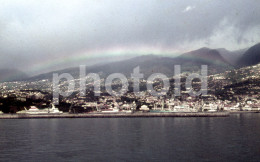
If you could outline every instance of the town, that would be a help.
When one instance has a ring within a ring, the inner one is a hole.
[[[86,91],[85,95],[81,95],[79,83],[80,79],[73,80],[76,84],[74,91],[67,97],[59,96],[59,104],[55,106],[62,112],[71,113],[122,113],[145,112],[206,112],[229,111],[260,111],[260,88],[259,84],[260,64],[247,67],[236,70],[228,71],[224,73],[208,76],[208,86],[206,95],[191,96],[190,93],[191,89],[185,87],[185,80],[188,74],[182,73],[180,85],[174,85],[175,81],[175,77],[169,78],[170,87],[166,95],[152,96],[147,88],[147,84],[152,84],[154,90],[155,90],[159,93],[163,91],[163,82],[159,79],[151,83],[144,79],[140,80],[139,85],[141,95],[135,95],[133,88],[133,79],[128,79],[129,86],[124,95],[120,96],[114,96],[107,93],[104,84],[105,80],[101,78],[100,83],[101,87],[98,93],[94,88],[94,82],[88,82],[86,85]],[[0,83],[0,110],[4,113],[13,113],[30,112],[30,108],[44,109],[53,107],[53,85],[51,80],[45,79],[47,80],[29,81],[21,81]],[[192,83],[193,90],[200,90],[201,86],[201,81],[198,79],[194,79]],[[115,92],[122,88],[120,81],[116,80],[110,85]],[[59,88],[65,91],[70,83],[65,80],[59,81]],[[176,90],[175,86],[180,88],[180,95],[175,95]],[[101,94],[98,96],[94,94]]]

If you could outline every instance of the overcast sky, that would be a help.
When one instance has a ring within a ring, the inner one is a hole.
[[[110,56],[127,55],[158,54],[175,56],[181,53],[202,47],[219,48],[223,47],[229,50],[236,50],[251,46],[260,42],[260,0],[191,0],[94,0],[84,1],[69,0],[65,1],[57,0],[0,0],[0,68],[18,68],[21,70],[35,74],[48,70],[72,66],[77,62],[87,62],[96,61],[102,58],[108,59]]]

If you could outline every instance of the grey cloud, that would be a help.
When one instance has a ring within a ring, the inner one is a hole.
[[[149,0],[121,1],[117,0],[111,1],[68,1],[65,3],[59,3],[59,1],[11,1],[3,0],[0,10],[0,55],[1,63],[0,68],[9,67],[12,61],[16,67],[30,72],[30,65],[40,61],[46,61],[54,56],[62,58],[82,50],[86,51],[86,55],[92,55],[91,51],[98,51],[101,49],[112,49],[115,47],[122,47],[122,53],[132,51],[139,51],[143,54],[142,47],[148,47],[159,48],[163,54],[166,51],[178,52],[180,47],[188,51],[203,46],[209,46],[213,48],[225,47],[229,49],[243,48],[258,42],[260,37],[255,29],[260,23],[260,6],[259,1],[255,0],[243,1],[245,0],[231,0],[227,2],[223,0],[187,1],[178,0],[174,1],[169,0],[165,1]],[[109,55],[113,50],[109,51],[103,55]],[[70,65],[63,65],[57,67],[65,67]],[[153,53],[152,49],[146,53]],[[227,37],[229,39],[222,40]]]

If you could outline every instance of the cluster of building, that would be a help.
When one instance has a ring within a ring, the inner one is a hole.
[[[69,97],[61,97],[60,100],[61,106],[67,105],[67,109],[63,109],[63,111],[78,112],[77,109],[81,109],[86,112],[94,111],[97,112],[131,112],[141,110],[141,111],[164,112],[186,112],[215,111],[260,111],[260,89],[259,84],[260,68],[260,64],[254,66],[242,68],[238,70],[229,71],[222,74],[212,75],[208,77],[208,94],[194,97],[189,95],[189,89],[183,88],[183,82],[181,82],[181,96],[174,96],[174,86],[170,88],[167,94],[159,97],[153,96],[144,88],[148,81],[144,80],[140,80],[140,92],[145,94],[139,97],[129,90],[123,96],[112,96],[107,93],[105,87],[103,86],[104,80],[100,80],[101,87],[99,92],[101,96],[95,96],[96,91],[92,90],[95,83],[86,83],[86,95],[82,96],[80,93],[79,79],[75,79],[76,86],[72,93]],[[32,105],[43,107],[49,106],[52,102],[53,85],[50,80],[40,80],[41,81],[6,82],[0,83],[0,108],[4,104],[1,100],[3,99],[12,98],[21,102],[26,102],[30,101]],[[154,81],[154,90],[161,91],[164,89],[161,81]],[[59,85],[60,90],[66,90],[70,82],[62,81]],[[193,83],[193,89],[200,89],[200,82],[198,81]],[[116,89],[120,89],[120,82],[114,82],[112,87]]]

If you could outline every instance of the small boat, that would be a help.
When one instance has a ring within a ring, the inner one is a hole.
[[[252,109],[252,107],[248,105],[246,105],[241,109],[244,111],[251,111]]]
[[[252,109],[250,110],[255,111],[260,111],[260,105],[258,104],[254,104],[253,106],[252,104]]]
[[[104,109],[100,111],[103,113],[118,113],[119,111],[119,109],[115,108],[107,108],[109,109]]]
[[[217,105],[211,103],[209,104],[204,104],[202,108],[204,112],[205,111],[212,112],[216,112],[217,110]]]
[[[237,105],[231,106],[230,107],[230,111],[239,111],[240,109],[240,103],[235,104]]]
[[[45,110],[47,109],[48,111],[48,113],[55,114],[62,114],[63,112],[64,111],[60,111],[58,108],[57,109],[54,105],[53,103],[51,108],[47,108]]]
[[[150,110],[151,113],[170,113],[175,112],[177,111],[171,110]]]
[[[140,107],[140,111],[147,112],[151,111],[150,110],[148,106],[147,105],[143,105]]]
[[[118,112],[125,113],[132,113],[134,111],[130,110],[121,110]]]
[[[174,112],[191,112],[191,109],[189,105],[188,104],[184,104],[182,105],[174,106]]]

